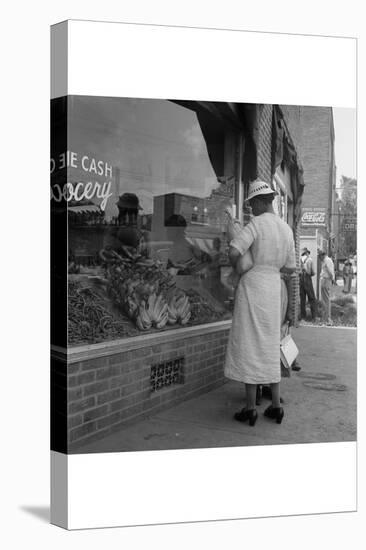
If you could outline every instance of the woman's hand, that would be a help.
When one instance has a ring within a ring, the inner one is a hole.
[[[234,247],[230,247],[229,250],[229,260],[233,268],[235,268],[238,260],[239,259],[241,255],[239,251]]]
[[[242,229],[242,227],[241,223],[238,219],[234,218],[233,217],[229,208],[226,208],[225,211],[228,217],[227,230],[227,234],[228,240],[229,242],[234,239],[237,235]]]
[[[237,234],[241,232],[242,228],[240,221],[236,219],[232,218],[228,221],[227,228],[227,232],[228,240],[230,241],[236,238]]]

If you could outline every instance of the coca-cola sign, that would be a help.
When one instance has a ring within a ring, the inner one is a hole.
[[[326,208],[304,208],[302,212],[301,223],[302,227],[326,227]]]

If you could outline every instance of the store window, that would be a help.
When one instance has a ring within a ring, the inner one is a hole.
[[[277,193],[273,203],[274,210],[278,216],[292,227],[293,223],[293,199],[292,195],[290,173],[285,167],[278,167],[273,177],[272,184]]]
[[[224,320],[231,318],[232,288],[225,282],[229,265],[227,251],[225,208],[234,202],[237,173],[236,158],[237,131],[224,124],[202,104],[188,104],[152,99],[130,99],[69,96],[68,101],[68,151],[55,151],[51,160],[53,203],[66,199],[68,214],[68,344],[91,343]],[[57,175],[67,167],[67,185],[61,185]]]
[[[277,194],[274,199],[273,205],[275,213],[283,220],[287,222],[287,196],[277,185]]]

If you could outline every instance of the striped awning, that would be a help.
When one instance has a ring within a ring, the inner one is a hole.
[[[79,205],[77,206],[69,206],[68,211],[71,212],[79,214],[82,213],[97,213],[101,212],[99,206],[95,205]]]
[[[210,254],[213,252],[213,239],[211,238],[198,238],[186,236],[186,240],[188,241],[190,245],[201,250],[203,252]]]
[[[190,243],[190,245],[206,253],[211,255],[214,251],[214,239],[219,238],[221,241],[222,237],[222,234],[219,227],[209,225],[195,224],[191,224],[186,228],[185,232],[185,236],[186,240]]]

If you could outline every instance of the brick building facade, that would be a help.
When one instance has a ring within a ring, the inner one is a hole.
[[[326,240],[331,238],[333,227],[332,218],[335,196],[334,190],[336,173],[334,150],[334,129],[332,107],[292,106],[281,106],[287,124],[291,133],[304,169],[304,176],[305,190],[302,200],[302,209],[323,208],[326,213],[324,225],[318,227],[319,231]],[[305,226],[301,223],[301,236],[314,235],[314,228]]]
[[[263,105],[260,115],[259,126],[258,153],[258,176],[268,182],[271,182],[272,178],[272,164],[271,160],[272,150],[272,129],[273,107],[272,105]]]
[[[334,128],[332,107],[300,106],[281,106],[288,126],[296,146],[304,171],[304,180],[305,188],[302,200],[302,217],[298,228],[299,234],[299,248],[305,246],[311,251],[311,255],[315,263],[315,270],[319,271],[317,258],[319,250],[326,250],[330,255],[334,253],[335,223],[334,219],[336,172],[334,149]]]

